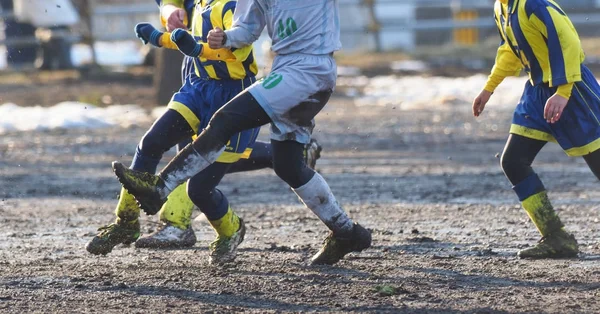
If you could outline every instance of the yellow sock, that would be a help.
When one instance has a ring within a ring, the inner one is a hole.
[[[169,222],[173,225],[181,229],[186,229],[190,226],[192,213],[194,206],[186,191],[186,184],[184,183],[179,186],[169,195],[167,200],[160,210],[160,220],[164,222]]]
[[[224,237],[231,237],[236,232],[237,232],[240,226],[240,221],[238,217],[229,207],[227,213],[221,218],[217,220],[209,221],[209,222],[219,236]]]
[[[545,237],[552,233],[562,229],[563,225],[553,208],[552,204],[550,203],[546,190],[529,197],[522,202],[522,205],[528,215],[539,231],[541,235]]]
[[[122,188],[117,206],[115,212],[117,218],[116,223],[128,223],[133,224],[138,222],[140,212],[140,208],[132,195]]]

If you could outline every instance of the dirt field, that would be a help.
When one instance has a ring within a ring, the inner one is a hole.
[[[102,313],[303,312],[510,313],[600,313],[600,186],[581,160],[568,158],[553,144],[543,150],[535,166],[547,186],[564,222],[579,240],[582,252],[578,259],[547,261],[526,261],[515,258],[516,250],[535,243],[539,236],[519,205],[498,165],[511,114],[490,109],[481,120],[474,121],[466,111],[399,111],[393,107],[355,107],[350,99],[337,96],[319,117],[315,137],[325,146],[317,167],[352,217],[373,230],[373,247],[360,254],[354,254],[334,267],[313,267],[306,264],[326,235],[326,230],[271,170],[231,175],[224,180],[222,188],[249,228],[235,265],[217,269],[207,264],[207,246],[213,235],[206,222],[198,218],[193,222],[199,241],[193,249],[164,251],[145,250],[119,246],[107,257],[90,256],[83,247],[99,226],[111,222],[119,186],[110,169],[111,160],[130,161],[133,149],[148,125],[126,129],[78,130],[5,134],[0,137],[0,303],[1,313]],[[111,93],[113,99],[123,99],[128,89],[142,94],[142,83],[76,83],[67,90]],[[36,92],[37,88],[3,88],[3,99]],[[155,217],[143,216],[143,232],[150,232],[157,226]],[[49,98],[63,97],[46,84],[39,83]]]

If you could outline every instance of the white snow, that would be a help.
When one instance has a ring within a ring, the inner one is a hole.
[[[346,91],[346,95],[355,99],[356,106],[385,106],[390,105],[402,110],[431,109],[442,110],[468,110],[473,100],[484,86],[487,79],[486,75],[478,75],[462,78],[407,76],[397,76],[393,75],[368,78],[363,76],[351,77],[339,77],[338,82],[338,87]],[[488,107],[507,109],[514,108],[519,100],[526,82],[527,77],[508,77],[497,89],[489,102]]]
[[[51,107],[42,107],[38,106],[28,107],[24,107],[11,103],[0,105],[0,134],[12,131],[34,131],[47,130],[61,128],[68,129],[73,128],[90,129],[119,126],[124,127],[140,123],[151,122],[152,118],[145,110],[136,105],[115,105],[104,108],[95,107],[91,105],[78,102],[63,102]]]

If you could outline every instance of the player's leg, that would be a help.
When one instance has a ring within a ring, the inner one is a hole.
[[[113,168],[120,181],[129,192],[135,195],[143,210],[150,214],[157,213],[168,195],[179,185],[214,163],[224,150],[226,144],[232,136],[242,131],[262,126],[271,121],[267,114],[250,93],[244,91],[225,105],[213,115],[208,125],[196,139],[177,154],[165,168],[156,176],[149,175],[128,169],[118,162],[113,163]]]
[[[273,160],[271,143],[266,142],[256,141],[252,147],[252,151],[248,159],[243,158],[232,164],[227,173],[245,172],[246,171],[258,170],[266,168],[273,168]],[[315,169],[317,160],[321,157],[322,147],[315,139],[311,139],[310,143],[304,145],[304,149],[303,154],[305,162],[310,168]]]
[[[593,152],[584,156],[583,157],[590,169],[596,177],[600,180],[600,150],[597,150]]]
[[[190,198],[194,203],[203,213],[215,231],[216,235],[216,239],[209,245],[209,263],[214,264],[220,264],[230,262],[235,259],[238,245],[243,241],[245,233],[245,228],[243,220],[231,209],[229,202],[225,195],[216,187],[227,172],[231,164],[227,163],[215,162],[193,177],[188,182],[188,193]]]
[[[276,174],[290,186],[304,204],[330,229],[331,233],[327,239],[323,248],[312,259],[312,264],[333,264],[340,260],[346,254],[355,251],[361,251],[371,245],[371,233],[352,221],[338,203],[324,178],[309,167],[303,157],[304,145],[295,141],[277,141],[273,140],[272,145],[274,153],[274,167]]]
[[[132,161],[131,168],[144,173],[154,173],[159,162],[163,154],[178,143],[184,139],[192,136],[193,130],[183,117],[177,111],[169,109],[159,118],[155,122],[144,136],[138,145]],[[125,189],[121,189],[120,197],[115,210],[116,219],[115,223],[110,224],[99,229],[100,233],[95,237],[86,245],[86,249],[93,254],[107,254],[117,245],[123,243],[131,243],[136,241],[140,235],[139,214],[140,210],[134,198]],[[182,190],[185,195],[184,186]]]
[[[533,170],[531,165],[536,156],[546,143],[545,141],[537,140],[514,134],[510,134],[501,159],[501,166],[506,176],[513,186],[514,190],[531,220],[537,228],[542,236],[542,240],[535,246],[518,252],[518,256],[522,258],[552,258],[576,256],[578,252],[577,244],[573,236],[566,232],[548,197],[546,190],[541,180]]]

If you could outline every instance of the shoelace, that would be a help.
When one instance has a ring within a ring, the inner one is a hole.
[[[209,245],[209,247],[211,250],[218,251],[222,251],[223,249],[223,245],[221,244],[228,244],[230,240],[231,239],[227,239],[221,238],[219,237]]]
[[[102,237],[106,236],[112,229],[114,229],[115,224],[114,223],[112,224],[100,227],[97,231],[100,231],[100,235],[98,236]]]

